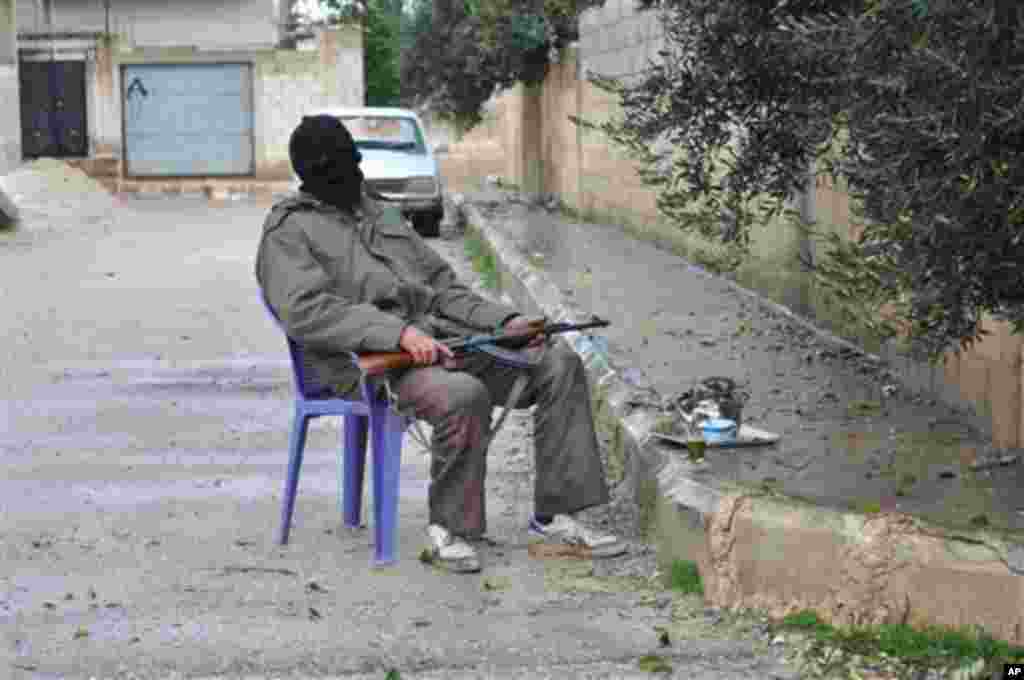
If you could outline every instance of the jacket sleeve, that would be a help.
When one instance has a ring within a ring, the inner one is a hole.
[[[277,228],[264,235],[257,262],[256,274],[267,300],[290,337],[310,348],[328,353],[394,351],[398,349],[400,336],[407,324],[402,318],[381,311],[371,304],[357,304],[335,292],[330,278],[313,254],[304,233],[298,229]]]
[[[453,320],[471,327],[491,330],[503,324],[511,318],[520,314],[515,309],[507,305],[491,302],[476,294],[468,287],[458,280],[451,266],[431,248],[420,240],[419,247],[426,272],[426,282],[437,294],[430,312]]]

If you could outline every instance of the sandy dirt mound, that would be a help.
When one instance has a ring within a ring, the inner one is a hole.
[[[37,236],[48,232],[63,233],[73,232],[84,235],[104,232],[114,225],[118,200],[97,181],[63,161],[54,159],[38,159],[24,164],[14,171],[0,178],[0,189],[21,213],[16,232],[19,241],[31,235]]]

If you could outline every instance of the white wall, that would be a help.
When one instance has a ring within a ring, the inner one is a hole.
[[[132,46],[156,46],[193,45],[204,48],[271,47],[278,42],[279,0],[111,0],[110,31],[126,37]],[[104,31],[106,18],[103,0],[52,0],[54,31]],[[23,32],[43,32],[49,30],[40,0],[18,0],[18,31]]]
[[[0,127],[0,175],[4,174],[18,165],[21,161],[21,136],[18,77],[17,64],[0,64]]]
[[[21,162],[21,142],[19,88],[15,33],[15,8],[14,0],[0,0],[0,175],[7,173]]]
[[[289,173],[287,145],[290,135],[303,116],[317,109],[336,107],[355,107],[364,105],[363,59],[362,44],[358,31],[339,30],[320,35],[320,40],[327,41],[318,52],[281,52],[283,59],[267,60],[261,63],[254,86],[257,133],[257,157],[269,168],[275,164],[282,172]]]

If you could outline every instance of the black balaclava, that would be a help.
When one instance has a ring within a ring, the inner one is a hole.
[[[292,134],[289,143],[289,154],[294,171],[303,180],[299,190],[312,194],[318,199],[341,209],[350,211],[361,203],[363,175],[359,167],[361,157],[348,130],[337,118],[328,115],[304,116]]]

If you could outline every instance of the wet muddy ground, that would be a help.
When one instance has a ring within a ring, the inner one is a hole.
[[[678,394],[709,376],[728,376],[745,385],[751,396],[742,414],[745,423],[783,435],[776,446],[726,450],[710,449],[708,474],[758,487],[765,485],[814,502],[858,511],[901,510],[953,528],[991,528],[1024,538],[1024,466],[1018,451],[996,451],[986,437],[971,428],[968,417],[937,402],[931,395],[909,394],[886,367],[828,342],[734,291],[717,277],[690,265],[686,260],[629,236],[616,226],[578,222],[526,202],[513,193],[492,188],[467,194],[467,198],[578,306],[613,322],[603,334],[613,355],[628,357],[631,364],[643,370],[662,396]]]
[[[664,590],[651,552],[637,541],[629,557],[602,563],[535,562],[525,555],[532,471],[529,412],[513,414],[492,450],[488,487],[491,542],[483,546],[486,571],[470,577],[439,573],[417,561],[425,519],[427,460],[408,440],[403,454],[399,565],[390,569],[370,570],[372,531],[341,529],[337,495],[338,425],[318,420],[309,435],[290,545],[275,546],[292,396],[284,343],[259,303],[251,265],[266,204],[250,200],[219,203],[185,197],[125,202],[100,219],[78,225],[65,207],[47,223],[44,204],[28,207],[31,223],[0,244],[0,289],[10,330],[0,350],[0,677],[16,680],[68,678],[232,677],[256,673],[287,677],[351,674],[379,678],[390,668],[402,669],[402,677],[647,677],[635,671],[638,657],[651,651],[669,657],[675,677],[713,679],[788,676],[764,624],[705,609],[700,600]],[[591,513],[591,518],[636,539],[635,511],[618,491],[615,504]],[[436,242],[469,275],[457,242]],[[661,648],[655,626],[670,627],[673,643]]]

